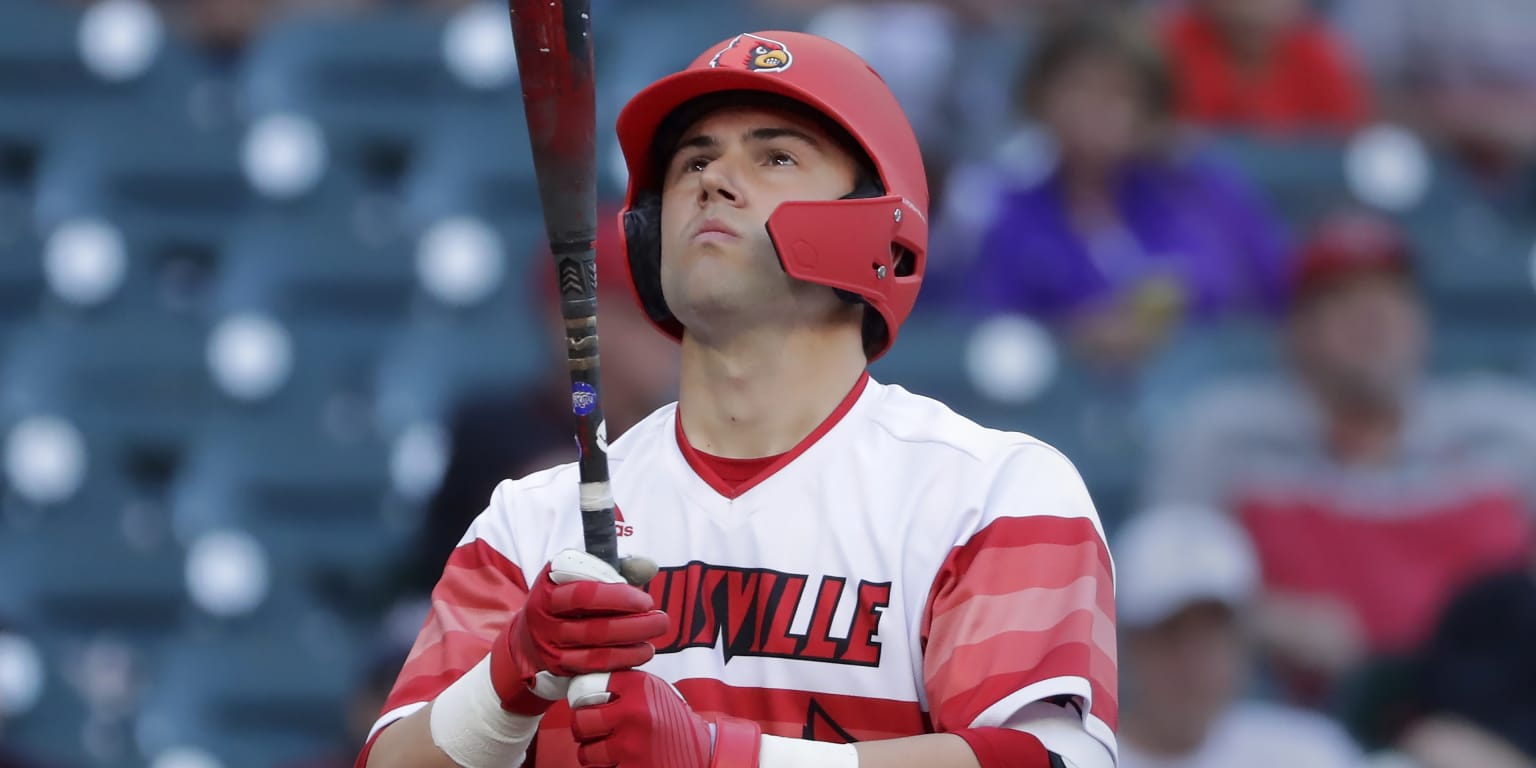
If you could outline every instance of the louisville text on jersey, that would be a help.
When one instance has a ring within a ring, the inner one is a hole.
[[[662,568],[648,586],[657,606],[672,619],[668,633],[654,642],[659,653],[677,652],[689,648],[722,646],[725,662],[737,657],[770,657],[874,667],[880,664],[881,646],[875,638],[882,610],[890,603],[891,582],[860,581],[857,585],[855,610],[844,626],[833,628],[834,615],[849,579],[824,575],[813,591],[809,575],[768,570],[717,566],[695,561],[683,566]],[[791,626],[803,600],[813,600],[809,624],[803,634],[792,633]]]

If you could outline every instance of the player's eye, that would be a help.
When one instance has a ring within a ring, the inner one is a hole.
[[[697,172],[701,171],[708,165],[711,159],[708,155],[694,155],[683,160],[679,167],[682,172]]]
[[[796,164],[796,160],[793,155],[787,152],[778,150],[768,152],[767,159],[769,164],[775,166],[790,166]]]

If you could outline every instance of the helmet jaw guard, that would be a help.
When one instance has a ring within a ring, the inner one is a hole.
[[[793,278],[857,295],[878,315],[885,325],[884,339],[878,348],[868,350],[871,362],[883,354],[895,340],[901,322],[911,313],[921,285],[929,226],[921,212],[900,196],[889,195],[870,199],[782,203],[769,218],[766,226],[784,271]]]

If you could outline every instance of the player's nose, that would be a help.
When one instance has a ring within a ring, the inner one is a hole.
[[[722,156],[708,163],[700,172],[700,205],[708,204],[712,201],[723,201],[738,206],[745,200],[731,157]]]

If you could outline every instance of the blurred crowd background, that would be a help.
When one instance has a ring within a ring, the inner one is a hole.
[[[844,42],[874,63],[901,97],[926,149],[935,199],[928,280],[914,316],[874,372],[992,426],[1030,432],[1062,448],[1086,477],[1108,531],[1119,571],[1123,767],[1536,766],[1536,333],[1536,0],[956,0],[949,2],[594,0],[603,194],[602,275],[618,274],[609,215],[626,180],[610,126],[627,97],[720,39],[751,29],[805,29]],[[499,479],[574,457],[540,215],[504,5],[448,0],[2,0],[0,25],[0,766],[347,766],[405,655],[442,562]],[[675,349],[644,324],[619,277],[603,281],[604,382],[613,434],[675,395]]]

